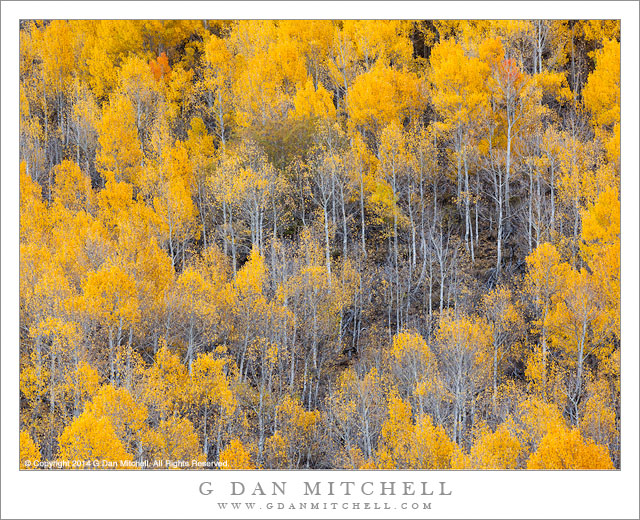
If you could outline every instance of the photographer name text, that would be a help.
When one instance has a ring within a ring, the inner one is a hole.
[[[448,496],[453,494],[445,481],[432,482],[426,481],[367,481],[363,482],[347,481],[305,481],[289,486],[289,482],[285,481],[257,482],[251,484],[240,481],[225,482],[216,490],[210,481],[205,481],[199,484],[198,490],[201,495],[210,496],[222,495],[231,496],[286,496],[289,492],[298,496],[361,496],[365,497],[380,496]]]

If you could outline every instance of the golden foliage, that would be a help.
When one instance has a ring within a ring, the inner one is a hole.
[[[133,460],[131,454],[127,452],[123,443],[118,437],[108,416],[97,416],[92,413],[85,412],[73,421],[64,431],[60,437],[60,452],[59,457],[61,461],[82,460],[94,460],[107,461],[116,463]]]
[[[222,466],[222,469],[244,469],[242,470],[256,469],[251,459],[251,453],[246,449],[241,441],[237,439],[233,439],[220,454],[220,460],[224,465],[225,461],[227,464]]]
[[[477,469],[518,469],[522,452],[522,447],[518,438],[511,433],[503,423],[493,432],[486,430],[479,435],[471,449],[469,454],[470,462],[470,468]]]
[[[20,431],[20,469],[33,469],[32,461],[40,460],[40,450],[27,431]],[[28,461],[28,464],[24,463]]]
[[[542,440],[537,450],[529,459],[527,469],[613,469],[613,465],[606,448],[593,442],[589,439],[585,440],[577,429],[562,428],[551,430]]]

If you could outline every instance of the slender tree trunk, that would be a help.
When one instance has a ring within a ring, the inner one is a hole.
[[[206,214],[204,204],[204,195],[202,192],[203,188],[202,183],[198,181],[198,209],[201,222],[202,229],[202,233],[204,249],[207,249],[207,235],[206,220],[205,216]]]
[[[207,461],[209,460],[208,453],[209,448],[208,441],[207,421],[208,417],[208,403],[205,398],[204,408],[203,423],[203,451]]]
[[[264,386],[264,381],[263,381],[260,389],[259,396],[258,425],[259,434],[258,449],[258,457],[261,461],[263,451],[265,434],[264,427],[264,414],[263,410],[264,406],[264,395],[265,391]]]
[[[476,231],[475,236],[476,246],[480,245],[479,244],[479,210],[480,188],[480,180],[479,178],[480,176],[477,172],[476,177],[476,190],[474,203],[475,207],[475,229]]]
[[[534,192],[533,175],[532,166],[529,169],[529,178],[530,182],[529,191],[529,196],[528,219],[528,240],[529,254],[532,250],[533,232],[532,226],[533,228],[533,202]]]
[[[194,351],[194,329],[193,314],[190,318],[189,328],[189,332],[187,354],[188,370],[190,377],[192,373],[192,367]]]
[[[169,218],[169,243],[170,253],[172,265],[172,269],[175,270],[175,254],[173,242],[173,236],[172,230],[173,232],[172,225],[172,220],[170,216]]]
[[[511,164],[512,131],[512,124],[510,116],[508,114],[509,120],[507,126],[507,142],[506,165],[505,171],[504,202],[507,218],[510,219],[511,217],[510,198],[510,186]]]
[[[325,242],[325,255],[327,275],[327,280],[330,287],[331,285],[331,273],[330,250],[329,227],[327,208],[325,204],[323,210],[324,220]]]
[[[360,172],[360,202],[361,224],[361,233],[362,249],[363,257],[366,258],[367,254],[366,246],[365,233],[366,230],[365,225],[364,197],[364,181],[363,174],[364,173]]]
[[[56,382],[55,373],[55,364],[56,360],[55,349],[55,344],[53,344],[51,349],[50,360],[50,373],[49,406],[49,434],[52,435],[55,431],[55,421],[54,416],[56,400],[55,389]],[[48,445],[48,456],[51,460],[53,453],[53,442],[50,438]]]
[[[502,175],[499,166],[494,174],[496,192],[497,218],[497,250],[496,271],[497,279],[499,279],[501,273],[502,255],[503,222],[503,194]]]
[[[115,377],[114,353],[114,347],[113,332],[111,327],[109,327],[109,354],[110,376],[110,384],[114,385]]]
[[[442,314],[443,309],[444,293],[444,289],[445,273],[444,264],[445,260],[443,251],[441,249],[439,256],[440,256],[439,260],[440,268],[440,314]],[[441,241],[440,245],[442,249],[442,232],[441,230],[440,243]]]
[[[553,162],[551,164],[551,175],[550,184],[551,192],[550,196],[551,200],[551,208],[550,227],[552,235],[555,230],[555,170]]]
[[[343,228],[343,261],[347,259],[348,237],[347,222],[345,204],[344,186],[340,183],[341,207]]]
[[[536,222],[535,229],[536,237],[535,244],[536,248],[540,242],[540,231],[543,224],[542,211],[541,205],[542,197],[541,177],[539,168],[536,171],[536,205],[535,218]]]
[[[546,319],[546,310],[543,318],[542,337],[542,390],[543,398],[546,399],[547,395],[547,339],[546,326],[543,324]]]
[[[492,398],[493,410],[494,417],[496,416],[497,410],[497,379],[498,357],[498,344],[494,339],[493,352],[493,394]]]
[[[471,220],[470,205],[470,191],[468,167],[467,157],[465,152],[464,161],[465,185],[465,239],[468,249],[470,246],[471,261],[475,262],[473,238],[473,232]]]
[[[226,134],[225,129],[223,109],[222,96],[221,90],[219,88],[218,93],[218,119],[220,131],[220,137],[223,150],[226,148]]]
[[[131,387],[132,383],[131,379],[131,359],[132,347],[133,329],[131,326],[129,330],[129,335],[127,347],[126,368],[126,386],[127,390],[131,391]]]
[[[401,324],[401,318],[400,314],[401,310],[400,297],[399,257],[398,231],[397,205],[395,201],[397,200],[396,175],[395,166],[395,161],[392,167],[392,189],[394,202],[393,215],[393,240],[394,260],[395,282],[396,319],[396,333],[400,332]]]
[[[234,275],[237,271],[237,261],[236,246],[235,233],[233,223],[233,219],[232,208],[233,207],[229,206],[229,227],[231,235],[231,242],[232,262]]]
[[[223,250],[225,257],[228,256],[228,236],[227,217],[226,202],[225,197],[222,197],[223,221]]]
[[[585,319],[582,326],[581,335],[578,342],[578,354],[577,359],[576,384],[575,395],[573,400],[574,404],[575,425],[579,425],[579,411],[578,404],[579,404],[582,392],[582,383],[584,359],[584,349],[587,330],[587,320]]]

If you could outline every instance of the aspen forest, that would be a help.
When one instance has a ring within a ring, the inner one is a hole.
[[[22,20],[20,27],[20,300],[20,468],[28,461],[111,460],[117,468],[154,459],[222,464],[222,469],[615,469],[620,467],[620,28],[618,20],[344,20]]]

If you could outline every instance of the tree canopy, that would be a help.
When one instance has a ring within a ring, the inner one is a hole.
[[[227,462],[226,468],[603,469],[620,468],[620,30],[618,21],[534,20],[506,21],[408,21],[24,20],[20,28],[20,300],[20,466],[28,459],[134,461],[159,459]]]

